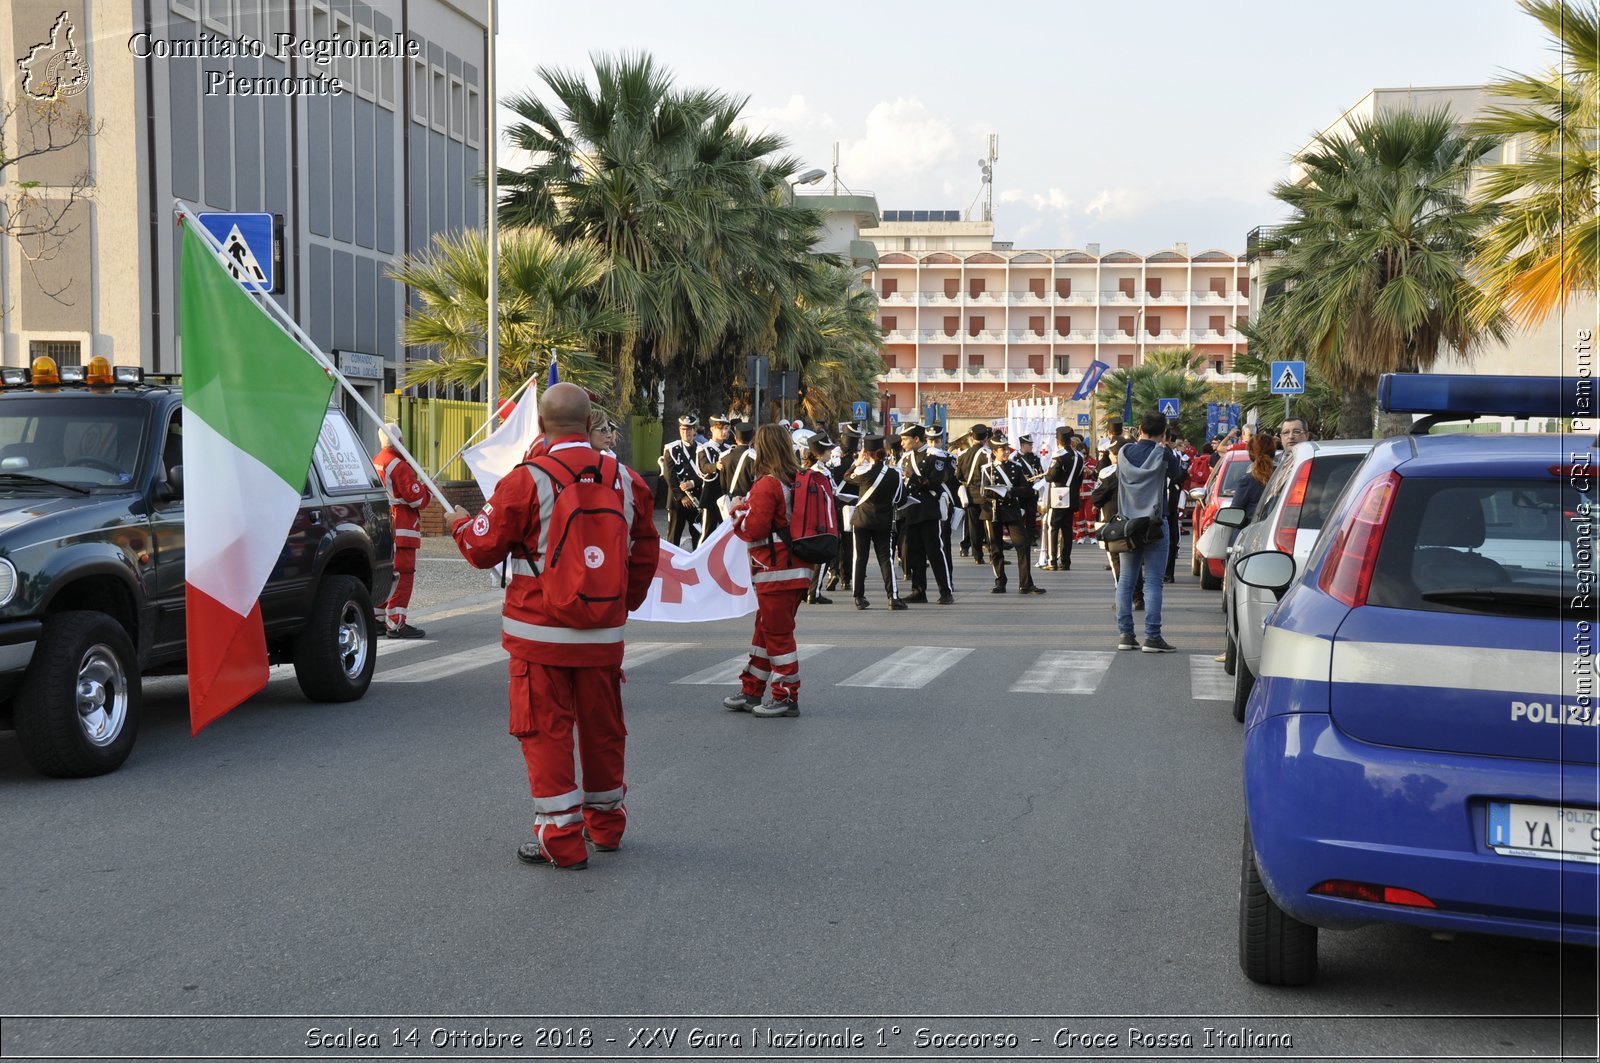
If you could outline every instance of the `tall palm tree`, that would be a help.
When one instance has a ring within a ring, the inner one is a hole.
[[[613,260],[599,291],[602,302],[629,315],[630,328],[605,339],[599,351],[614,367],[623,408],[651,399],[658,384],[666,384],[670,411],[680,382],[697,374],[673,367],[683,352],[727,388],[733,380],[734,352],[771,351],[783,336],[774,326],[783,306],[793,302],[793,285],[805,266],[798,260],[821,219],[787,204],[783,191],[799,162],[776,154],[785,146],[781,137],[750,132],[738,123],[746,100],[711,90],[676,88],[670,73],[647,54],[593,57],[593,83],[580,73],[544,68],[538,72],[552,103],[531,92],[508,101],[520,120],[507,131],[512,143],[533,155],[534,163],[522,172],[501,171],[501,221],[507,225],[546,224],[561,239],[591,239]]]
[[[1291,216],[1261,248],[1270,257],[1269,279],[1286,282],[1284,291],[1263,308],[1262,323],[1283,350],[1299,350],[1349,396],[1341,415],[1340,436],[1369,437],[1377,378],[1388,372],[1415,372],[1432,365],[1444,342],[1469,357],[1482,342],[1505,337],[1508,323],[1503,313],[1473,314],[1480,295],[1467,270],[1478,236],[1496,215],[1494,204],[1467,199],[1467,180],[1471,167],[1493,142],[1462,131],[1444,109],[1427,112],[1391,111],[1354,123],[1348,135],[1322,135],[1296,160],[1305,170],[1303,181],[1278,185],[1272,194],[1291,208]],[[1405,430],[1402,422],[1385,423],[1387,433]]]
[[[551,350],[558,350],[562,376],[609,397],[613,383],[601,364],[586,355],[602,338],[628,328],[627,315],[595,298],[611,266],[600,247],[586,240],[560,242],[542,228],[507,229],[500,234],[498,347],[504,386],[508,393],[546,363]],[[487,362],[483,352],[488,316],[488,243],[482,230],[437,234],[429,250],[406,259],[389,274],[418,293],[422,306],[409,308],[403,334],[406,345],[431,349],[435,357],[410,363],[406,384],[440,383],[473,388],[486,376]]]
[[[1520,0],[1522,7],[1546,28],[1561,62],[1536,73],[1509,76],[1491,83],[1489,88],[1502,102],[1470,126],[1475,134],[1498,138],[1510,145],[1511,160],[1489,166],[1476,192],[1481,199],[1501,202],[1501,217],[1484,235],[1475,264],[1485,277],[1480,312],[1491,314],[1504,306],[1521,325],[1535,327],[1579,290],[1600,286],[1600,79],[1600,6],[1571,0]]]

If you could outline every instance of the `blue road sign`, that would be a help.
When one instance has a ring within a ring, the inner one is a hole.
[[[1078,427],[1089,427],[1091,423],[1091,414],[1077,414],[1077,423]]]
[[[1178,398],[1160,398],[1158,401],[1158,409],[1161,414],[1168,418],[1175,418],[1179,416],[1180,404]]]
[[[1305,363],[1302,359],[1271,362],[1271,393],[1276,394],[1302,394],[1305,390]]]
[[[899,415],[897,411],[891,411],[889,415],[891,425],[898,426],[900,419]]]
[[[224,261],[233,277],[252,291],[257,285],[268,293],[277,290],[274,247],[275,216],[270,213],[241,213],[207,212],[198,215],[201,225],[222,245]]]
[[[852,405],[852,420],[863,421],[869,417],[869,403],[865,401],[855,401]]]

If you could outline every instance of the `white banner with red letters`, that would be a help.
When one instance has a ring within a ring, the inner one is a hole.
[[[664,541],[660,543],[656,574],[645,602],[629,615],[631,620],[685,623],[732,619],[752,614],[757,608],[756,596],[750,584],[749,545],[734,535],[732,521],[724,521],[691,553]]]

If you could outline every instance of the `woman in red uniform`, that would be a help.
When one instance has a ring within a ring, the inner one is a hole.
[[[799,469],[790,430],[780,423],[758,427],[754,441],[756,479],[744,500],[733,508],[734,533],[750,545],[751,584],[756,593],[758,605],[749,661],[741,675],[741,691],[724,699],[723,706],[731,711],[748,711],[759,717],[798,716],[798,656],[794,633],[797,610],[812,583],[814,567],[793,559],[778,529],[787,527],[792,513],[793,484]],[[770,677],[772,701],[762,703]]]

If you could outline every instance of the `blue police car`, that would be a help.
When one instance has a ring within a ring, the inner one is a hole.
[[[1594,685],[1596,477],[1600,463],[1594,435],[1426,434],[1432,424],[1490,413],[1521,417],[1592,416],[1589,397],[1571,380],[1409,375],[1383,378],[1379,404],[1389,411],[1426,414],[1411,435],[1381,441],[1351,478],[1298,580],[1289,556],[1269,550],[1239,560],[1236,577],[1283,594],[1265,633],[1260,675],[1246,707],[1243,767],[1248,816],[1241,875],[1239,958],[1247,977],[1265,984],[1302,985],[1316,976],[1318,928],[1346,928],[1375,922],[1563,941],[1593,947],[1600,943],[1600,710]]]

